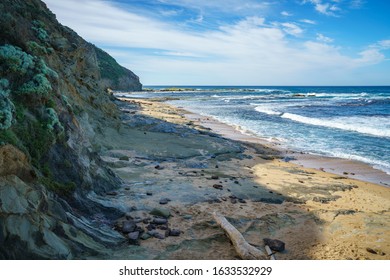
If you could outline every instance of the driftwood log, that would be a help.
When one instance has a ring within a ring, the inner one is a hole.
[[[213,216],[218,225],[224,230],[231,241],[237,253],[242,259],[247,260],[263,260],[268,259],[267,254],[251,245],[247,242],[239,231],[232,225],[227,221],[225,217],[214,211]]]

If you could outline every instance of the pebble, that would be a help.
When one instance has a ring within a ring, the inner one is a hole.
[[[181,232],[180,230],[176,229],[172,229],[170,230],[169,231],[169,236],[180,236]]]
[[[132,221],[123,221],[122,226],[122,233],[127,234],[133,232],[136,228],[137,227],[135,223]]]
[[[185,215],[182,217],[186,220],[188,220],[192,219],[192,215]]]
[[[134,232],[132,232],[128,234],[128,237],[130,241],[135,241],[139,238],[140,232],[136,231]]]
[[[223,189],[223,186],[218,184],[214,184],[213,187],[213,188],[221,190]]]
[[[153,219],[151,223],[159,225],[167,224],[168,220],[167,222],[167,219],[161,218],[156,218],[154,219]]]
[[[163,205],[168,204],[169,201],[172,201],[168,198],[162,198],[161,200],[160,198],[159,204]]]
[[[145,240],[146,240],[152,237],[150,234],[146,233],[145,233],[141,235],[140,239]]]

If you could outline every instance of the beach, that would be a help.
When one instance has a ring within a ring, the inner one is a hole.
[[[215,222],[212,215],[215,211],[226,217],[243,235],[247,242],[264,250],[263,238],[279,239],[285,243],[285,251],[275,253],[276,259],[390,259],[390,188],[353,178],[361,171],[350,171],[343,175],[327,172],[330,168],[307,168],[285,159],[285,155],[273,145],[253,136],[240,134],[232,127],[165,103],[158,99],[143,99],[121,98],[117,103],[123,113],[122,121],[125,125],[120,131],[123,137],[116,139],[109,139],[110,128],[106,128],[101,157],[124,182],[123,186],[109,198],[106,202],[132,210],[127,214],[133,219],[144,221],[151,218],[152,209],[166,210],[170,212],[167,226],[180,232],[179,236],[160,238],[141,237],[139,245],[114,252],[112,258],[179,259],[237,259],[237,253],[220,227]],[[153,233],[164,234],[164,228],[157,227]],[[119,226],[126,217],[118,221]]]

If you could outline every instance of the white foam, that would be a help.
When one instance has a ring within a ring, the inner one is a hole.
[[[307,117],[299,115],[289,113],[285,113],[280,117],[287,119],[293,120],[294,121],[313,125],[317,126],[321,126],[340,129],[344,130],[353,131],[365,134],[368,134],[381,137],[390,137],[390,117],[350,117],[328,118],[320,119]]]
[[[258,112],[263,113],[270,115],[280,115],[283,113],[276,111],[275,111],[271,109],[264,106],[258,106],[254,109]]]

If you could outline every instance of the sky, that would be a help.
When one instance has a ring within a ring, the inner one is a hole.
[[[390,85],[390,1],[384,0],[203,0],[43,0],[56,15],[59,22],[73,29],[82,37],[108,52],[122,65],[136,73],[144,85],[329,85]]]

